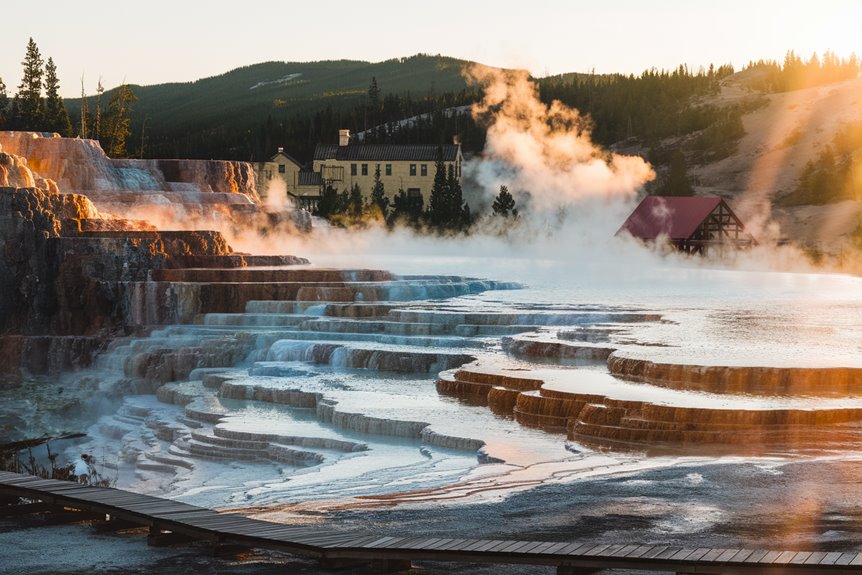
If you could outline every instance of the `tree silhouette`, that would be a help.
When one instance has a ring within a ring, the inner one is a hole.
[[[501,184],[500,190],[493,203],[492,208],[495,215],[507,218],[511,217],[516,218],[518,217],[518,211],[515,207],[515,201],[507,186]]]
[[[31,36],[28,43],[25,57],[22,63],[23,69],[23,77],[18,89],[18,115],[22,129],[38,131],[42,129],[43,120],[42,97],[43,60],[35,42]]]
[[[689,196],[694,195],[694,190],[687,172],[687,166],[685,157],[681,150],[676,149],[672,155],[668,174],[663,186],[659,190],[660,195],[675,196]]]
[[[374,182],[372,190],[371,199],[372,204],[378,207],[383,217],[386,218],[389,205],[389,199],[386,197],[384,185],[381,179],[380,166],[381,165],[377,164],[374,176]]]
[[[46,130],[60,133],[62,135],[68,137],[72,135],[72,127],[70,119],[63,100],[59,95],[59,80],[57,76],[57,70],[52,58],[49,57],[45,65],[45,89],[46,95],[44,111],[44,126]]]

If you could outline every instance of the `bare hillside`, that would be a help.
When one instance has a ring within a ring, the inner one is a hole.
[[[730,198],[738,213],[760,237],[786,238],[803,245],[834,253],[845,247],[862,214],[862,201],[848,201],[822,206],[803,206],[791,208],[773,207],[773,201],[793,191],[807,162],[815,157],[829,143],[842,125],[862,119],[862,78],[806,89],[768,95],[759,95],[746,88],[753,72],[746,71],[725,79],[720,95],[711,99],[710,103],[730,105],[763,98],[763,105],[743,117],[746,135],[740,140],[735,154],[716,162],[691,168],[691,175],[698,181],[698,193],[713,193]]]

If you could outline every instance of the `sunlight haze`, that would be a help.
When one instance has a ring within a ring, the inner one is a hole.
[[[807,57],[830,49],[842,57],[861,51],[857,25],[862,19],[862,3],[847,0],[725,2],[713,4],[675,0],[648,2],[626,0],[610,3],[540,0],[524,4],[512,2],[439,2],[420,15],[407,4],[390,0],[327,3],[324,10],[319,3],[274,3],[251,0],[240,5],[219,0],[207,3],[154,1],[132,8],[126,4],[95,0],[85,6],[53,0],[42,4],[37,16],[28,2],[11,2],[4,9],[7,20],[22,22],[39,18],[38,25],[9,28],[0,38],[0,76],[12,94],[20,82],[21,65],[28,38],[31,34],[45,57],[53,57],[58,67],[64,97],[79,96],[82,75],[91,94],[100,76],[108,89],[125,81],[138,85],[191,81],[262,61],[305,61],[340,59],[378,61],[421,53],[438,54],[478,61],[492,66],[525,68],[537,76],[570,72],[637,73],[649,68],[674,68],[683,63],[693,68],[730,63],[739,68],[752,59],[782,59],[790,48]]]

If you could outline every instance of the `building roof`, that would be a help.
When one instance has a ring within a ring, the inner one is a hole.
[[[300,162],[288,154],[283,151],[279,151],[270,158],[269,162],[275,162],[279,156],[283,157],[300,167],[303,165]]]
[[[438,155],[438,145],[403,145],[381,144],[353,144],[345,146],[326,144],[317,144],[314,154],[314,160],[363,161],[409,161],[436,162]],[[443,161],[452,162],[457,159],[460,147],[456,144],[442,145]]]
[[[323,182],[322,177],[320,172],[304,171],[298,172],[297,185],[304,186],[320,186]]]
[[[634,237],[645,240],[651,240],[664,235],[673,240],[682,240],[690,238],[701,224],[723,201],[720,197],[685,197],[663,196],[646,196],[632,213],[617,233],[627,231]]]

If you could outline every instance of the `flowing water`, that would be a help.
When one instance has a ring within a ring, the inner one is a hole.
[[[761,273],[694,268],[656,270],[629,278],[617,273],[608,282],[589,275],[530,274],[510,266],[482,272],[503,283],[434,274],[443,262],[432,259],[384,261],[399,277],[374,284],[352,281],[355,297],[304,301],[247,301],[244,313],[203,313],[194,323],[156,328],[148,336],[117,341],[92,370],[73,376],[95,390],[89,397],[107,397],[88,424],[87,439],[67,449],[70,459],[82,450],[93,453],[118,486],[213,507],[261,507],[285,510],[341,510],[396,505],[401,509],[482,504],[504,500],[551,486],[600,481],[637,481],[640,493],[669,489],[652,477],[661,470],[717,464],[774,469],[790,464],[853,460],[858,454],[856,409],[862,410],[862,381],[854,370],[862,366],[862,283],[858,278],[829,275]],[[659,453],[636,441],[585,442],[563,414],[526,409],[531,399],[541,403],[571,396],[590,396],[589,401],[724,414],[720,425],[737,425],[740,414],[755,412],[848,413],[825,443],[784,441],[752,451],[732,441],[668,441]],[[754,368],[746,386],[686,385],[686,378],[624,378],[609,371],[608,356],[684,367]],[[799,388],[764,384],[756,368],[814,370]],[[516,411],[493,409],[492,395],[509,390]],[[844,368],[845,384],[831,388],[823,368]],[[449,259],[444,268],[468,272],[481,263]],[[478,398],[462,391],[483,381]]]

